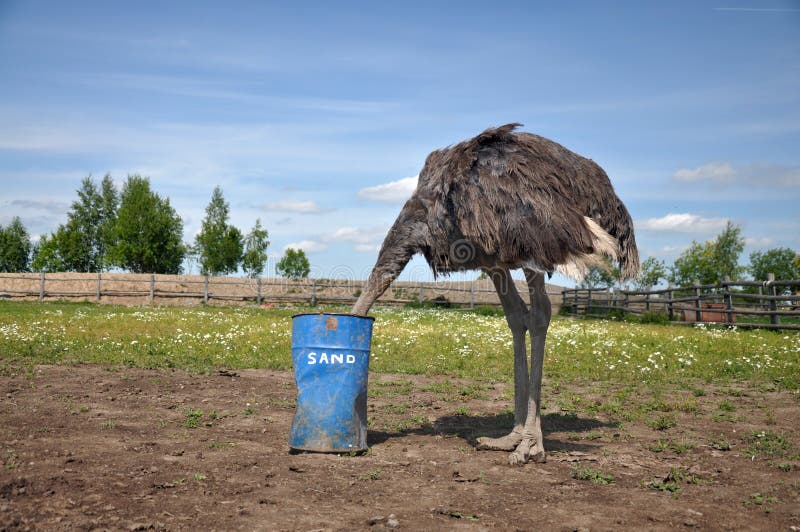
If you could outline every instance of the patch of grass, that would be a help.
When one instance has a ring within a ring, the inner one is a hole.
[[[485,390],[489,388],[487,386],[477,382],[473,382],[461,387],[458,391],[458,395],[462,398],[467,399],[485,399],[487,396]]]
[[[297,309],[264,309],[252,307],[161,307],[143,308],[59,302],[0,301],[0,352],[4,353],[3,368],[26,368],[41,364],[92,363],[150,368],[177,368],[204,373],[216,369],[261,368],[287,370],[291,368],[291,316]],[[742,389],[734,384],[745,381],[787,389],[800,389],[800,334],[793,331],[780,332],[704,327],[688,328],[604,320],[574,320],[555,317],[548,332],[546,377],[562,382],[614,382],[626,386],[696,386],[697,381],[729,383],[731,391]],[[435,374],[487,381],[512,381],[513,374],[511,334],[502,315],[442,309],[376,308],[370,369],[376,373]],[[345,306],[317,307],[321,311],[349,311]],[[451,395],[457,400],[461,389],[456,386]],[[573,402],[572,408],[583,408],[582,404]]]
[[[675,408],[671,404],[666,402],[659,399],[655,399],[648,402],[644,405],[644,410],[648,411],[671,412]]]
[[[108,420],[100,424],[100,428],[104,430],[110,430],[116,428],[116,422],[112,420]]]
[[[658,453],[666,451],[671,451],[677,454],[681,454],[690,450],[696,446],[693,443],[684,441],[685,442],[677,442],[670,440],[659,439],[656,443],[647,448],[652,451]]]
[[[651,419],[646,422],[647,426],[655,430],[664,431],[677,426],[677,421],[672,414],[664,414]]]
[[[700,406],[696,399],[692,398],[688,398],[680,402],[675,405],[677,410],[685,413],[698,414],[700,413]]]
[[[736,411],[736,406],[730,401],[727,400],[722,402],[718,405],[718,409],[721,411],[727,412],[731,412]]]
[[[721,434],[711,440],[709,444],[712,448],[717,450],[724,451],[731,451],[732,445],[725,435]]]
[[[726,411],[720,411],[722,412],[717,412],[712,415],[712,420],[716,422],[735,422],[737,418],[733,413]]]
[[[677,494],[682,490],[682,484],[700,484],[703,480],[695,475],[691,474],[685,469],[678,467],[672,467],[667,475],[662,479],[657,479],[646,484],[647,488],[659,491]]]
[[[422,415],[416,414],[418,415],[413,415],[411,419],[411,422],[420,427],[423,427],[430,426],[430,423],[426,417]]]
[[[659,311],[647,311],[638,317],[638,323],[647,324],[653,324],[666,325],[670,323],[669,314],[665,312]]]
[[[572,477],[578,480],[587,481],[597,484],[605,485],[614,483],[614,477],[610,474],[605,473],[599,470],[588,467],[589,466],[576,465],[572,470]]]
[[[184,412],[184,418],[182,422],[182,426],[186,428],[193,429],[199,428],[204,413],[200,410],[190,409],[186,409]]]
[[[382,472],[382,468],[377,468],[369,472],[363,477],[361,477],[365,480],[375,481],[381,479]]]
[[[747,449],[748,456],[755,457],[777,457],[786,456],[792,447],[792,443],[785,435],[770,431],[752,432],[748,439],[750,444]]]
[[[389,404],[384,406],[384,410],[389,413],[398,414],[406,414],[408,411],[408,404]]]
[[[16,453],[13,449],[6,449],[3,454],[3,461],[5,469],[10,470],[14,470],[18,468],[19,464],[19,460]]]
[[[777,497],[763,494],[758,492],[750,495],[744,502],[745,505],[758,505],[758,506],[774,504],[778,502]]]

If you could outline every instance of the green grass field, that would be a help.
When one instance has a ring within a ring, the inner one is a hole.
[[[13,365],[94,363],[153,368],[180,368],[201,372],[221,368],[252,368],[291,369],[291,316],[297,312],[347,311],[346,307],[274,309],[219,307],[128,307],[75,303],[42,303],[0,301],[0,371]],[[690,386],[699,381],[719,383],[742,381],[796,390],[800,385],[800,333],[644,324],[602,320],[575,320],[555,317],[549,331],[544,376],[552,382],[579,382],[606,381],[620,384],[667,383]],[[448,310],[385,308],[376,310],[370,369],[377,372],[454,376],[489,381],[510,381],[512,376],[512,338],[503,317],[489,313]]]

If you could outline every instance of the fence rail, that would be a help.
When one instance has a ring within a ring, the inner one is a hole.
[[[749,328],[800,329],[800,292],[789,293],[789,289],[800,287],[800,280],[770,280],[768,281],[726,281],[711,285],[698,285],[651,290],[566,289],[562,291],[562,312],[574,316],[604,317],[629,314],[667,319],[671,322],[718,324]]]
[[[218,277],[194,275],[128,274],[112,273],[63,273],[30,273],[0,274],[0,298],[15,298],[43,301],[51,299],[64,299],[129,304],[181,304],[188,305],[201,303],[248,304],[304,303],[314,305],[321,303],[354,304],[366,281],[356,280]],[[482,305],[499,306],[500,302],[490,279],[458,282],[421,282],[395,281],[378,302],[386,304],[400,304],[413,303],[472,308]],[[561,300],[561,287],[550,285],[547,292],[557,311]],[[527,300],[528,291],[524,281],[517,281],[518,292]]]

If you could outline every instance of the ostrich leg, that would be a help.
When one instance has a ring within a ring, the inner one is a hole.
[[[492,279],[501,302],[508,325],[512,332],[514,352],[514,382],[515,386],[514,425],[512,432],[505,436],[498,438],[491,438],[485,437],[477,439],[477,450],[493,450],[512,451],[519,445],[523,437],[523,429],[527,414],[529,396],[528,389],[528,374],[526,344],[526,333],[528,326],[528,311],[527,307],[517,291],[508,269],[485,271]]]
[[[522,433],[522,439],[509,458],[511,465],[521,465],[530,460],[537,462],[544,462],[546,458],[541,427],[541,387],[545,341],[551,317],[551,305],[546,292],[543,273],[525,269],[526,278],[529,288],[531,302],[528,327],[531,333],[531,362],[530,379],[528,388],[529,396],[526,410],[527,414]]]

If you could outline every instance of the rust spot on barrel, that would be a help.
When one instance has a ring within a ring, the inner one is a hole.
[[[338,326],[338,321],[336,317],[327,317],[326,320],[326,330],[337,330]]]

